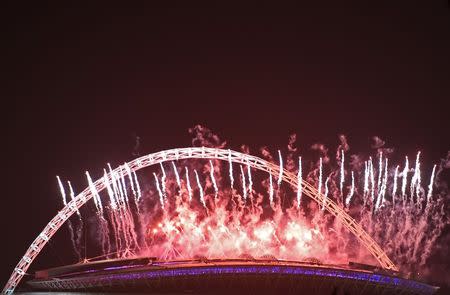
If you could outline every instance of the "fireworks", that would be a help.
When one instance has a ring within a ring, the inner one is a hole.
[[[326,204],[326,200],[328,196],[329,190],[328,185],[330,178],[331,177],[327,177],[325,181],[325,185],[324,183],[325,189],[324,196],[322,206],[322,212],[325,208]]]
[[[108,201],[103,201],[88,172],[86,172],[89,188],[93,195],[94,204],[99,216],[99,230],[106,232],[101,234],[102,251],[125,257],[137,255],[150,255],[168,259],[187,259],[199,255],[211,258],[228,258],[246,254],[257,256],[271,255],[281,259],[300,260],[311,256],[332,263],[345,262],[350,254],[367,260],[367,253],[362,249],[355,248],[356,253],[334,252],[330,249],[343,248],[342,241],[349,238],[350,233],[340,227],[334,219],[326,218],[328,203],[333,201],[354,213],[353,217],[393,255],[399,251],[407,241],[406,236],[431,235],[423,227],[419,230],[402,221],[406,219],[423,220],[434,214],[440,203],[433,195],[433,185],[436,178],[437,165],[433,166],[426,196],[421,186],[420,151],[417,155],[413,174],[408,177],[409,165],[407,156],[403,167],[396,165],[394,169],[387,156],[379,151],[376,168],[371,157],[361,163],[362,171],[354,170],[356,166],[350,162],[346,171],[344,150],[340,149],[334,166],[323,153],[309,172],[304,169],[304,159],[299,155],[296,170],[296,187],[281,188],[281,183],[290,170],[284,167],[282,152],[278,149],[278,169],[270,168],[264,172],[259,171],[253,176],[249,160],[244,158],[239,166],[240,181],[236,182],[233,176],[233,153],[229,149],[225,158],[228,163],[227,173],[223,174],[212,161],[183,160],[185,176],[182,180],[174,161],[170,171],[166,171],[162,162],[153,173],[153,181],[145,180],[147,189],[142,191],[136,173],[126,163],[116,171],[111,169],[102,171]],[[425,260],[417,249],[426,246],[415,242],[416,251],[410,251],[394,258],[405,268],[406,261],[418,262]],[[312,200],[302,200],[305,185],[315,187],[323,197],[317,207],[310,206]],[[57,178],[64,206],[68,203],[61,180]],[[190,183],[189,169],[193,169],[196,185],[195,192]],[[395,201],[397,195],[412,201],[407,204]],[[277,189],[275,194],[273,173],[277,173]],[[423,201],[428,209],[424,212],[418,204]],[[69,183],[71,200],[75,197]],[[128,201],[131,197],[134,202],[133,207]],[[287,165],[293,156],[287,156]],[[254,184],[255,179],[263,182]],[[189,151],[191,158],[195,156]],[[315,212],[323,212],[320,216]],[[335,234],[342,238],[336,239]]]
[[[297,178],[298,185],[297,190],[297,208],[300,208],[301,203],[302,191],[302,184],[303,180],[302,173],[302,161],[300,156],[299,158],[299,164]]]
[[[243,197],[245,201],[247,198],[247,189],[246,180],[244,172],[242,165],[240,165],[241,175],[242,186],[243,188],[242,187]]]
[[[429,204],[431,200],[433,192],[433,188],[434,182],[436,166],[438,165],[434,165],[433,168],[430,180],[428,187],[427,202],[427,204]]]
[[[279,169],[278,182],[277,182],[279,187],[280,186],[282,181],[284,167],[283,169],[283,160],[280,150],[278,150],[279,160]]]
[[[192,189],[190,183],[189,175],[189,171],[187,167],[185,167],[185,172],[187,188],[189,195],[189,203],[192,199]]]
[[[216,181],[214,175],[214,167],[212,162],[211,160],[209,161],[210,165],[210,176],[212,183],[214,187],[215,197],[216,200],[219,192]]]
[[[344,151],[342,148],[341,152],[341,156],[340,173],[340,189],[341,197],[343,194],[343,187],[345,179],[345,175],[344,160]]]
[[[322,157],[320,157],[319,162],[319,171],[318,188],[318,194],[320,195],[322,192],[322,181],[323,175],[322,171],[323,167],[322,162]]]
[[[163,193],[161,189],[159,180],[156,174],[157,173],[153,173],[155,181],[156,186],[159,196],[161,206],[164,210],[164,197]]]
[[[64,205],[67,205],[66,195],[64,187],[59,177],[60,176],[56,176],[58,183],[61,195],[63,202]]]
[[[233,187],[234,182],[233,173],[233,169],[231,155],[231,150],[227,150],[229,151],[228,159],[229,163],[229,174],[231,186],[232,189]]]
[[[270,205],[273,206],[274,202],[274,190],[272,177],[272,173],[269,173],[269,195]]]
[[[402,195],[403,201],[405,201],[406,195],[407,177],[407,175],[409,171],[409,163],[407,155],[405,158],[405,165],[402,174],[403,175],[402,180]]]
[[[252,194],[253,188],[253,182],[252,177],[250,164],[247,158],[247,171],[249,184],[248,187],[249,193]],[[216,189],[216,186],[215,187]]]
[[[348,207],[350,204],[352,198],[354,194],[355,187],[354,176],[354,171],[351,171],[351,188],[349,193],[346,199],[346,206]]]
[[[197,185],[199,189],[200,196],[200,200],[204,207],[206,208],[206,204],[204,196],[204,192],[202,187],[202,183],[201,182],[198,174],[196,170],[194,170],[195,178],[196,176]]]
[[[398,177],[399,165],[397,165],[395,169],[394,176],[394,180],[392,194],[392,203],[393,209],[395,206],[395,198],[397,191],[398,181]]]
[[[90,174],[86,171],[85,173],[88,181],[89,189],[90,189],[93,196],[94,203],[96,207],[98,212],[101,213],[103,212],[103,208],[101,199],[99,194],[95,186],[92,181]]]

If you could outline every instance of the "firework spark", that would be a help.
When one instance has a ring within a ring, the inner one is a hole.
[[[278,183],[277,181],[278,186],[280,186],[283,178],[283,161],[282,156],[280,150],[278,150],[279,160],[279,168]]]
[[[219,191],[218,188],[216,180],[214,174],[214,167],[212,161],[212,160],[209,161],[210,165],[210,175],[211,181],[213,185],[215,194],[214,197],[214,199],[217,199]]]
[[[303,182],[302,175],[302,160],[300,156],[299,159],[299,165],[297,177],[297,181],[298,185],[297,190],[297,208],[300,208],[301,203],[302,191],[302,180]]]
[[[159,180],[156,174],[157,173],[153,173],[154,177],[157,190],[159,195],[161,207],[164,209],[164,197],[163,193],[161,189]]]

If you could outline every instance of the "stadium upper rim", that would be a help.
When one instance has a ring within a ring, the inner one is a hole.
[[[36,272],[35,279],[28,282],[29,286],[36,290],[57,291],[120,291],[175,292],[217,293],[224,292],[249,292],[246,288],[250,287],[260,293],[272,292],[295,293],[302,291],[314,292],[314,294],[331,294],[337,290],[346,294],[360,293],[363,289],[365,294],[432,294],[439,288],[416,281],[404,278],[397,273],[371,266],[358,264],[340,265],[329,265],[299,261],[288,261],[272,259],[204,259],[159,261],[155,258],[149,257],[130,259],[117,259],[75,264],[40,271]]]

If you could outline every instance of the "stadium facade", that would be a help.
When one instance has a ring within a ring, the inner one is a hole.
[[[228,259],[224,260],[203,258],[191,260],[161,261],[153,258],[120,259],[81,263],[37,271],[34,279],[28,281],[28,285],[35,290],[56,291],[96,291],[168,293],[216,294],[220,293],[283,294],[434,294],[438,288],[424,283],[402,277],[399,273],[384,270],[373,267],[352,263],[348,265],[326,265],[314,260],[301,262],[291,261],[282,261],[271,259],[253,259],[249,257],[244,259]]]

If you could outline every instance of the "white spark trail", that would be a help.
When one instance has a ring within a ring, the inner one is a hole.
[[[80,212],[78,206],[77,208],[75,202],[72,203],[75,205],[77,216],[78,214],[79,221],[79,225],[76,231],[76,233],[77,237],[75,239],[75,234],[73,230],[72,226],[69,219],[68,221],[69,229],[71,232],[71,239],[76,253],[79,259],[81,257],[79,252],[81,239],[82,236],[83,224],[82,216]],[[69,189],[70,196],[72,201],[76,198],[75,193],[73,189],[70,181],[67,181]]]
[[[121,168],[119,175],[120,173],[120,180],[122,187],[125,197],[126,202],[128,202],[128,194],[125,181],[124,175],[122,170]]]
[[[297,190],[297,208],[300,208],[300,206],[302,194],[303,187],[301,186],[303,185],[302,181],[302,160],[300,156],[299,158],[299,165],[297,177],[297,183],[298,181]]]
[[[228,150],[229,153],[228,154],[229,170],[229,174],[231,185],[231,189],[233,189],[234,180],[233,175],[233,170],[231,156],[231,150]]]
[[[349,207],[351,200],[354,194],[355,188],[354,175],[354,171],[351,171],[351,188],[349,193],[346,199],[346,206]]]
[[[420,150],[417,155],[416,164],[417,175],[416,180],[417,183],[416,188],[417,202],[421,201],[419,199],[420,195],[419,197],[421,186],[421,177],[420,162],[420,158],[419,160],[420,154]]]
[[[192,189],[190,184],[189,173],[188,169],[189,168],[185,167],[185,172],[187,187],[189,198],[189,203],[192,199]]]
[[[137,196],[137,200],[138,202],[141,198],[142,197],[141,192],[140,185],[135,171],[133,171],[133,174],[136,186]]]
[[[279,169],[278,181],[277,183],[279,187],[282,181],[283,173],[283,161],[282,156],[280,150],[278,150],[279,160]]]
[[[88,171],[86,171],[87,180],[88,180],[89,187],[93,196],[94,202],[98,212],[103,213],[103,208],[100,197],[96,188],[90,176]]]
[[[243,197],[245,201],[247,198],[247,189],[245,175],[242,165],[240,165],[241,175],[242,184],[243,188]]]
[[[409,169],[409,161],[407,155],[405,158],[405,166],[402,173],[402,189],[401,187],[402,193],[402,198],[404,202],[405,200],[406,192],[407,180],[407,176]]]
[[[60,176],[56,176],[58,183],[59,187],[63,202],[64,206],[68,205],[67,204],[67,202],[65,190],[63,185],[59,177]]]
[[[383,173],[383,169],[382,154],[380,151],[380,163],[378,173],[377,193],[377,196],[375,204],[375,211],[377,211],[380,207],[382,203],[383,193],[383,179],[382,177]]]
[[[433,167],[432,173],[431,175],[430,182],[428,186],[427,202],[427,206],[430,202],[432,197],[434,181],[436,166],[437,166],[436,163]]]
[[[214,175],[214,167],[212,161],[213,160],[208,161],[210,162],[210,175],[211,181],[213,185],[215,193],[215,199],[217,199],[218,195],[218,189],[216,181]]]
[[[398,180],[399,165],[397,165],[395,169],[394,175],[394,179],[392,195],[392,204],[393,210],[395,207],[395,197],[397,192]]]
[[[108,175],[106,169],[104,169],[104,180],[108,195],[110,200],[111,207],[114,211],[115,210],[117,209],[117,205],[115,201],[114,194],[114,193],[108,180]]]
[[[179,176],[177,168],[174,162],[172,160],[171,164],[172,163],[173,170],[176,177],[176,181],[179,188],[180,190],[181,188],[181,183],[180,176]]]
[[[273,204],[273,200],[274,192],[273,183],[272,174],[273,173],[269,172],[269,198],[271,207]]]
[[[114,177],[114,181],[116,184],[118,192],[118,197],[117,197],[119,201],[117,202],[119,203],[123,206],[127,205],[126,204],[125,196],[124,195],[123,188],[121,182],[120,176],[118,172],[113,172]]]
[[[199,176],[196,170],[194,170],[194,171],[196,178],[197,183],[199,190],[200,196],[200,200],[204,207],[206,208],[206,202],[205,202],[203,189],[200,181]]]
[[[113,172],[113,171],[110,164],[108,163],[109,172],[111,176],[112,183],[112,187],[114,192],[114,196],[116,201],[116,204],[117,202],[119,206],[120,205],[119,192],[119,190],[116,181],[115,172]]]
[[[414,201],[414,195],[416,195],[417,201],[418,203],[419,201],[420,181],[420,150],[417,154],[416,159],[413,177],[412,176],[410,188],[411,192],[411,196],[410,196],[412,204]]]
[[[345,150],[341,149],[341,157],[340,174],[340,189],[341,197],[343,194],[343,187],[345,179],[344,161],[345,161],[344,151]]]
[[[78,259],[80,256],[79,252],[78,250],[74,232],[73,226],[70,220],[67,220],[67,222],[70,234],[70,238],[75,252],[76,252]],[[65,190],[63,185],[59,177],[60,176],[56,176],[61,193],[61,194],[63,201],[64,206],[67,206],[67,202]],[[74,203],[70,204],[73,205],[74,205],[77,212],[79,214],[78,209]],[[72,210],[74,208],[71,206]]]
[[[388,158],[385,158],[385,162],[384,177],[382,182],[381,193],[381,206],[383,206],[385,202],[385,197],[387,185],[388,173]]]
[[[366,199],[369,193],[369,168],[368,163],[366,160],[364,163],[365,170],[364,168],[364,204],[366,201]]]
[[[126,205],[126,200],[124,190],[124,188],[121,181],[121,177],[119,173],[120,172],[114,172],[115,181],[117,182],[117,185],[120,197],[121,204],[124,206]]]
[[[318,193],[320,196],[322,189],[322,157],[320,157],[319,164],[319,171],[318,188]]]
[[[157,190],[159,195],[160,201],[160,203],[163,209],[164,209],[165,205],[164,207],[164,198],[163,194],[161,190],[160,184],[157,176],[156,173],[153,173],[154,177]]]
[[[379,163],[378,176],[377,189],[378,197],[380,196],[381,184],[382,179],[383,165],[383,154],[381,151],[379,154]]]
[[[376,205],[375,204],[375,188],[374,171],[373,162],[371,156],[369,159],[369,170],[371,186],[371,192],[372,206]]]
[[[131,170],[128,164],[129,163],[126,163],[124,164],[129,180],[133,195],[135,198],[135,202],[137,198],[137,196],[136,192],[132,175]]]
[[[75,194],[70,181],[67,181],[69,188],[69,189],[71,200],[74,200],[75,198]],[[78,217],[79,215],[80,221],[81,219],[81,214],[78,208],[76,210]]]
[[[164,167],[162,163],[160,163],[160,165],[162,172],[161,183],[161,187],[164,199],[165,200],[167,199],[166,184],[166,173]]]
[[[250,164],[248,158],[247,161],[247,171],[249,183],[248,188],[250,194],[252,194],[253,188],[252,189],[253,184],[251,172],[251,169]]]
[[[324,183],[325,189],[324,196],[322,204],[322,212],[325,208],[326,200],[328,196],[329,191],[328,186],[328,184],[330,177],[327,177],[325,181],[325,185]]]

